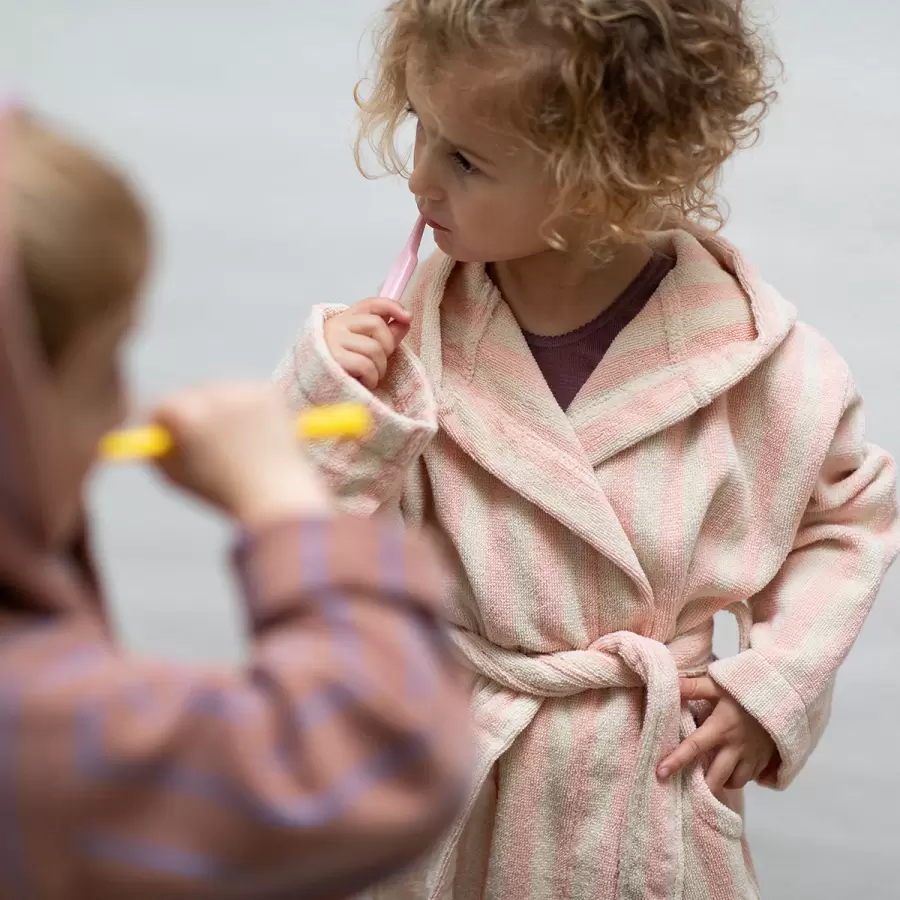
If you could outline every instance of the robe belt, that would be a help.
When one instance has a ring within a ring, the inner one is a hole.
[[[672,832],[671,821],[681,811],[681,778],[677,776],[662,784],[655,774],[659,763],[685,737],[685,719],[690,717],[680,699],[679,678],[703,675],[712,660],[713,623],[712,619],[689,631],[676,636],[667,644],[630,632],[617,632],[601,637],[586,649],[531,655],[504,649],[470,632],[456,629],[452,637],[465,662],[480,678],[472,702],[477,727],[480,713],[488,706],[488,694],[496,694],[497,686],[516,696],[535,700],[532,710],[519,718],[502,740],[479,747],[476,782],[464,815],[433,857],[427,892],[428,898],[438,898],[451,869],[450,861],[468,816],[493,765],[531,721],[543,702],[596,690],[630,688],[646,689],[646,701],[623,831],[619,893],[620,900],[639,900],[676,894],[684,876],[684,852],[680,823]],[[748,647],[752,620],[749,608],[741,602],[728,608],[738,622],[741,651]],[[651,835],[669,833],[673,839],[668,848],[650,845]],[[665,857],[655,869],[654,884],[647,884],[647,859]],[[666,819],[653,828],[655,818]]]

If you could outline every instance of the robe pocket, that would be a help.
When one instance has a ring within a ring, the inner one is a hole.
[[[712,897],[734,900],[760,900],[759,890],[743,838],[744,826],[742,818],[738,813],[713,795],[706,784],[702,765],[694,765],[684,776],[682,833],[684,837],[684,878],[679,900],[708,900]]]
[[[724,837],[739,840],[744,836],[744,823],[742,815],[714,795],[706,781],[706,768],[702,761],[697,761],[684,771],[684,789],[688,795],[687,800],[694,814],[699,817],[713,830]],[[682,717],[682,741],[698,728],[693,714],[686,710]],[[740,792],[730,792],[740,798]]]
[[[744,821],[740,814],[714,795],[707,784],[704,768],[698,761],[685,772],[685,786],[692,811],[717,833],[727,838],[739,840],[744,836]]]

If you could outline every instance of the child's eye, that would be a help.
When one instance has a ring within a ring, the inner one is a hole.
[[[452,154],[452,157],[454,163],[463,173],[468,175],[477,173],[479,171],[463,154],[457,151]]]

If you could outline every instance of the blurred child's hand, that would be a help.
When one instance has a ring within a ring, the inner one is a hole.
[[[776,755],[776,747],[773,740],[761,725],[709,677],[681,680],[681,699],[689,701],[705,700],[715,704],[711,714],[659,767],[658,774],[663,780],[706,754],[710,754],[712,761],[707,771],[706,779],[711,791],[716,795],[722,788],[739,789],[757,778],[770,766]]]
[[[175,449],[159,461],[158,466],[172,482],[250,527],[279,518],[328,514],[331,500],[299,447],[294,422],[282,399],[271,385],[241,384],[198,389],[180,394],[164,402],[157,411],[155,419],[173,434]]]
[[[397,302],[384,298],[369,298],[326,320],[324,327],[325,341],[333,358],[347,374],[357,379],[372,392],[376,389],[386,372],[389,360],[410,329],[410,314]]]

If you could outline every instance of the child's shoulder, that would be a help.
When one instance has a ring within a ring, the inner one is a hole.
[[[841,405],[852,388],[852,375],[848,364],[834,345],[825,335],[802,318],[802,312],[774,286],[742,252],[717,235],[713,240],[700,240],[701,244],[716,256],[716,261],[734,276],[750,300],[757,336],[765,347],[764,358],[751,375],[759,381],[770,383],[773,389],[791,391],[801,400],[818,393],[820,403],[833,396]]]
[[[809,377],[813,372],[832,381],[839,378],[850,379],[849,365],[829,338],[815,327],[803,319],[801,310],[783,296],[770,284],[760,279],[758,283],[765,296],[764,302],[771,308],[776,310],[789,323],[782,340],[774,347],[773,360],[781,369],[785,367],[796,372],[798,377]]]
[[[793,349],[797,352],[815,353],[821,366],[837,371],[849,373],[849,365],[832,342],[821,332],[815,327],[800,318],[795,324],[790,336],[794,343]]]
[[[853,376],[849,365],[832,342],[822,332],[795,314],[792,323],[766,360],[750,376],[762,397],[801,418],[812,417],[821,425],[836,425],[854,392]]]

